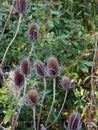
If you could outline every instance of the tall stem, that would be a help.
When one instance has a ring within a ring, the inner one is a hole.
[[[38,119],[37,130],[38,130],[40,121],[41,115],[42,110],[45,97],[46,91],[46,78],[45,77],[43,78],[44,82],[44,92],[42,100],[41,106]]]
[[[18,24],[16,32],[14,36],[8,46],[4,54],[1,64],[1,67],[3,65],[6,55],[10,47],[14,41],[18,33],[21,21],[22,15],[23,14],[20,14]]]
[[[35,120],[36,113],[36,109],[35,108],[37,107],[33,106],[33,118],[34,126],[34,130],[36,130],[36,118]]]
[[[29,60],[31,56],[34,48],[34,42],[32,42],[32,47],[30,51],[28,58],[29,56]]]
[[[55,93],[56,89],[56,78],[53,78],[53,99],[51,107],[46,121],[45,127],[46,127],[49,119],[52,112],[55,101],[55,95],[56,91]]]
[[[26,79],[25,81],[24,89],[23,98],[25,96],[26,92]]]
[[[14,4],[16,0],[13,0],[12,4],[8,17],[6,21],[2,32],[0,37],[0,41],[1,41],[6,27],[11,15],[14,5]]]
[[[66,89],[66,91],[63,103],[59,112],[56,118],[46,129],[47,129],[54,124],[59,117],[64,107],[65,101],[66,103],[67,93],[68,91]]]

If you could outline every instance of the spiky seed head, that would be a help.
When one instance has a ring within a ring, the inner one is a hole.
[[[0,89],[3,85],[4,81],[4,75],[2,69],[0,67]]]
[[[38,28],[37,24],[33,23],[32,23],[29,28],[28,34],[29,40],[34,41],[38,39]]]
[[[58,76],[60,71],[59,68],[59,64],[57,58],[56,58],[52,56],[52,57],[49,58],[47,64],[48,72],[49,76],[54,77]]]
[[[80,130],[82,126],[81,118],[78,112],[74,110],[72,114],[70,115],[68,125],[68,130]]]
[[[25,84],[25,78],[23,74],[24,73],[22,73],[20,68],[17,68],[14,72],[14,81],[15,85],[19,88],[23,87]]]
[[[37,75],[40,77],[44,78],[45,77],[47,73],[46,74],[46,69],[44,65],[40,60],[36,60],[34,63],[35,70]]]
[[[66,76],[62,77],[61,82],[62,88],[65,90],[69,89],[71,86],[71,82],[68,77],[64,77]]]
[[[31,66],[30,59],[28,58],[24,58],[21,63],[20,65],[21,71],[25,76],[26,77],[28,77],[30,74],[31,70]]]
[[[38,94],[37,90],[30,90],[28,93],[28,97],[30,105],[31,104],[33,104],[33,105],[38,103]]]
[[[19,13],[22,13],[26,12],[27,8],[27,0],[16,0],[16,5],[15,6],[17,10]]]

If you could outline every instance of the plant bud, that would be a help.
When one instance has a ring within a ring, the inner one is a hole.
[[[59,69],[59,65],[57,59],[54,57],[50,57],[48,60],[47,66],[48,70],[48,72],[49,76],[54,77],[58,76],[60,71]]]
[[[82,126],[81,118],[80,117],[79,113],[74,110],[72,114],[70,115],[68,125],[68,130],[80,130]]]
[[[65,77],[62,77],[61,82],[62,88],[65,90],[69,89],[71,86],[71,80],[70,82],[69,78]]]
[[[40,60],[36,60],[34,63],[35,68],[36,72],[36,74],[40,77],[44,78],[45,77],[47,73],[46,74],[46,69],[44,65]]]
[[[28,97],[30,105],[31,104],[37,104],[38,102],[38,94],[37,90],[32,90],[28,92]]]
[[[28,34],[29,40],[34,41],[38,39],[38,26],[34,23],[32,23],[29,28]]]
[[[19,13],[22,13],[26,12],[27,8],[27,0],[16,0],[16,5],[15,6],[17,10]]]
[[[31,67],[30,60],[27,58],[26,58],[22,60],[20,67],[21,67],[21,72],[26,76],[24,77],[28,77],[30,75]]]
[[[14,82],[16,86],[20,88],[24,86],[25,84],[25,78],[23,74],[20,69],[21,68],[19,68],[15,70],[14,73]]]

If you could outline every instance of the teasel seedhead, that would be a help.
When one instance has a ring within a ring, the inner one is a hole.
[[[17,10],[19,13],[23,13],[27,11],[27,0],[16,0],[16,5],[15,6]]]
[[[4,75],[2,69],[0,67],[0,88],[3,86],[4,82]]]
[[[38,39],[38,28],[37,24],[33,23],[32,23],[29,28],[28,34],[29,40],[34,41]]]
[[[21,63],[20,65],[21,71],[24,75],[26,77],[28,77],[30,74],[31,70],[31,66],[30,59],[28,58],[24,58]]]
[[[24,87],[25,83],[25,77],[21,71],[20,67],[19,69],[18,67],[14,72],[14,82],[17,87],[20,88]]]
[[[74,110],[72,114],[70,115],[68,125],[68,130],[80,130],[82,126],[81,118],[78,112]]]
[[[38,94],[37,90],[30,90],[28,93],[28,100],[30,104],[36,105],[38,102]]]
[[[52,56],[52,57],[49,58],[47,63],[48,73],[49,76],[54,77],[58,76],[60,72],[59,65],[57,58],[56,58]]]
[[[71,82],[68,77],[64,77],[66,76],[62,77],[61,82],[61,83],[63,90],[67,90],[67,89],[71,88]]]
[[[44,65],[40,60],[36,60],[34,63],[35,70],[37,75],[42,78],[44,78],[47,74],[46,69]]]

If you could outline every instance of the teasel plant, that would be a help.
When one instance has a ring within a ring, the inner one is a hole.
[[[18,33],[20,28],[20,24],[22,19],[22,17],[24,13],[25,11],[26,13],[27,7],[27,0],[16,0],[15,3],[15,7],[19,14],[19,18],[17,28],[15,33],[11,41],[7,47],[2,60],[1,65],[2,66],[4,62],[8,51],[10,47],[14,41]]]
[[[57,120],[61,114],[62,111],[64,107],[66,101],[68,90],[69,89],[71,88],[71,82],[68,77],[64,76],[63,76],[61,80],[61,86],[62,88],[65,92],[64,100],[61,107],[59,112],[55,120],[48,126],[45,128],[47,129],[53,125]]]
[[[33,120],[34,126],[34,130],[36,130],[36,106],[39,102],[38,95],[38,91],[33,89],[34,90],[30,90],[28,93],[28,102],[31,106],[32,104],[33,110]]]
[[[35,23],[31,23],[31,25],[29,27],[28,34],[28,38],[32,44],[32,46],[28,57],[30,58],[32,54],[34,47],[34,43],[38,38],[38,34],[39,36],[38,32],[39,28],[38,30],[38,25]]]
[[[41,103],[41,105],[38,118],[37,129],[38,130],[40,122],[41,115],[42,111],[42,109],[44,105],[43,106],[45,97],[46,91],[46,80],[47,72],[45,66],[42,62],[43,61],[37,60],[35,60],[34,65],[36,73],[37,76],[43,79],[44,85],[44,91]]]
[[[48,59],[47,65],[48,75],[49,76],[53,78],[53,99],[52,103],[48,116],[46,120],[45,127],[47,127],[48,121],[52,112],[55,102],[56,88],[56,77],[60,75],[60,69],[58,61],[56,57],[52,56]]]
[[[31,69],[31,63],[29,58],[24,58],[21,62],[20,66],[21,70],[21,71],[25,77],[26,78],[26,82],[29,77],[30,77]],[[24,95],[23,93],[24,97],[26,93],[26,85],[25,83],[24,90]]]
[[[81,130],[82,126],[82,123],[80,115],[76,110],[73,110],[72,114],[70,115],[68,123],[68,127],[64,126],[66,130]]]

